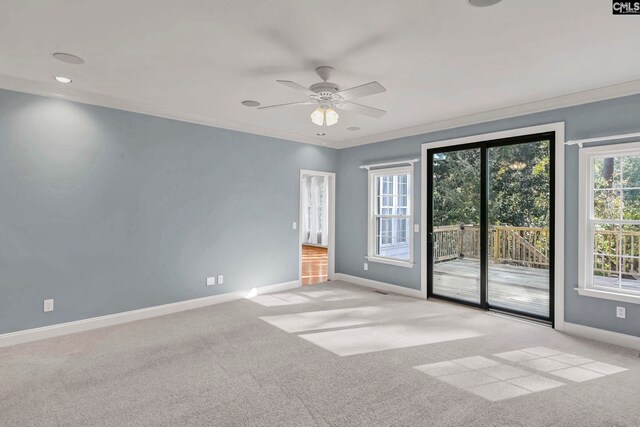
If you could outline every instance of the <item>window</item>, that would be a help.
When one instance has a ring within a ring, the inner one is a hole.
[[[640,146],[636,143],[620,145],[588,148],[581,149],[581,177],[583,181],[581,227],[581,242],[582,252],[580,272],[580,294],[640,303]]]
[[[369,211],[369,239],[368,260],[406,267],[413,267],[413,247],[411,238],[412,216],[412,185],[413,166],[369,171],[369,192],[370,196]]]

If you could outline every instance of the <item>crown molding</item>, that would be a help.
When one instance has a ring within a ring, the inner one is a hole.
[[[375,134],[353,139],[336,144],[336,148],[342,149],[379,142],[386,141],[450,129],[505,119],[574,106],[623,97],[640,93],[640,79],[629,82],[575,93],[505,108],[488,111],[421,125],[414,126],[387,132]]]
[[[222,121],[199,115],[181,113],[167,107],[81,90],[71,87],[61,87],[52,83],[34,81],[0,74],[0,88],[8,90],[61,99],[86,104],[115,109],[219,128],[296,142],[341,149],[461,127],[547,111],[627,96],[640,93],[640,80],[594,89],[504,108],[424,124],[365,136],[344,141],[333,141],[245,123]]]

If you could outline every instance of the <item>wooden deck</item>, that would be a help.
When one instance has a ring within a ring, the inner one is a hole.
[[[542,316],[549,316],[549,271],[545,269],[531,268],[489,263],[489,271],[488,298],[491,305],[497,308],[505,308]],[[449,297],[477,303],[480,298],[480,260],[465,258],[436,263],[434,267],[434,281],[433,285],[434,293]]]

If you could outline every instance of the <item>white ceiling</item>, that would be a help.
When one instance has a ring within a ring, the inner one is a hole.
[[[429,130],[640,91],[639,16],[612,16],[610,0],[506,0],[490,9],[469,7],[466,0],[332,0],[312,1],[290,0],[27,0],[3,0],[0,4],[0,87],[180,119],[304,142],[323,143],[338,148],[423,132]],[[321,64],[336,67],[333,81],[346,88],[377,79],[389,91],[357,101],[389,112],[381,120],[341,111],[339,124],[327,129],[327,137],[317,138],[318,127],[309,122],[313,106],[261,111],[240,105],[242,100],[253,99],[265,105],[303,100],[295,91],[276,83],[276,79],[292,80],[307,86],[319,80],[313,69]],[[83,65],[69,65],[56,60],[50,54],[61,51],[79,55],[87,62]],[[51,80],[53,75],[70,76],[75,82],[66,86]],[[360,132],[347,131],[348,126],[361,126]],[[602,91],[591,90],[629,83]]]

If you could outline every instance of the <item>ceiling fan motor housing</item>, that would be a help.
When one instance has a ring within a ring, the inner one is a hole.
[[[340,104],[343,100],[341,96],[335,94],[341,90],[340,86],[334,83],[328,82],[324,82],[320,83],[317,83],[308,88],[312,91],[316,93],[316,95],[310,95],[310,99],[317,102],[323,106],[329,107],[332,104]]]
[[[332,94],[340,91],[341,90],[340,86],[334,83],[328,82],[322,82],[314,84],[308,89],[319,94],[325,93],[329,93]]]

